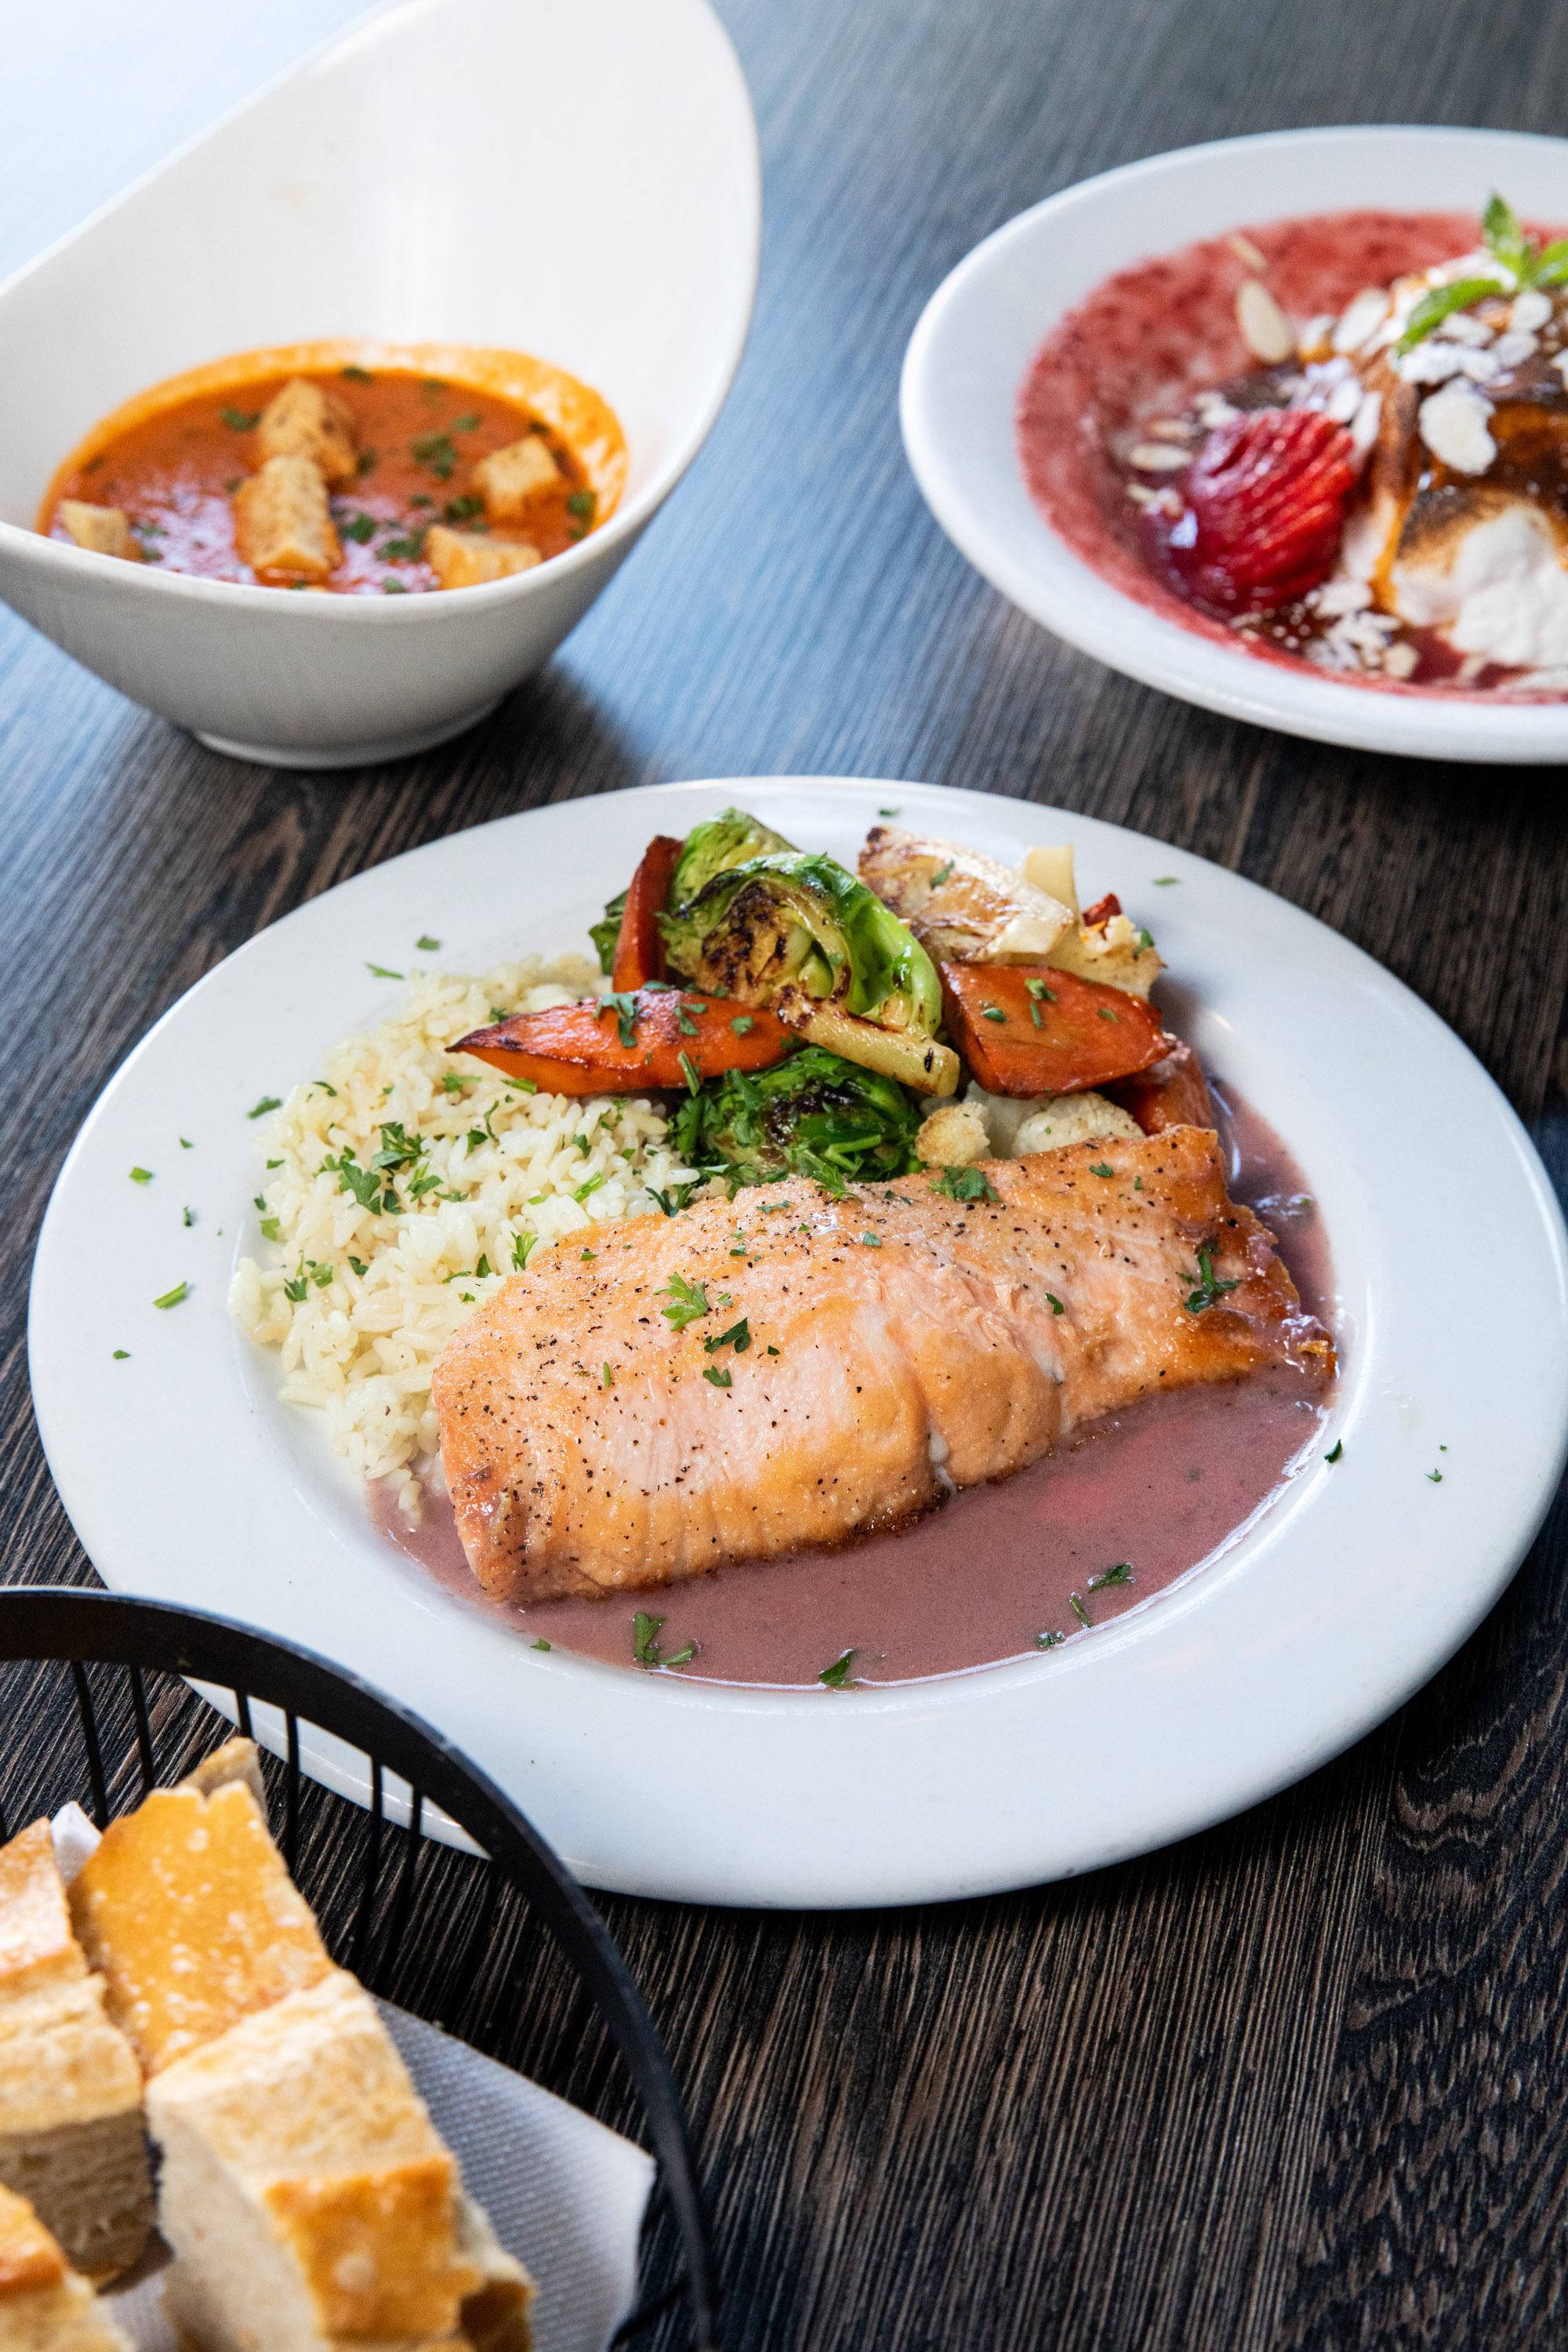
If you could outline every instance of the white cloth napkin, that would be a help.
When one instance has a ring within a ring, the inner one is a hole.
[[[545,2090],[392,2004],[380,2002],[381,2014],[438,2129],[458,2160],[466,2187],[485,2209],[502,2245],[524,2263],[538,2288],[531,2312],[534,2352],[603,2352],[636,2299],[639,2232],[656,2168],[648,2154]],[[168,2255],[160,2248],[107,2292],[106,2305],[138,2352],[182,2352],[163,2306],[161,2275]],[[92,1825],[71,1805],[54,1822],[57,1854],[70,1877],[98,1840]]]

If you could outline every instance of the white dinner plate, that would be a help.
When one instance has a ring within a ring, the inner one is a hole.
[[[1560,1475],[1568,1415],[1564,1230],[1544,1172],[1513,1111],[1468,1051],[1416,997],[1335,933],[1251,883],[1141,835],[1016,801],[900,782],[747,778],[629,791],[501,819],[384,864],[299,908],[227,960],[166,1013],[104,1092],[60,1172],[37,1252],[29,1316],[32,1388],[48,1462],[83,1545],[110,1586],[231,1614],[349,1664],[453,1738],[512,1795],[589,1885],[730,1905],[851,1906],[960,1896],[1072,1874],[1166,1843],[1252,1804],[1329,1759],[1392,1711],[1446,1660],[1500,1594],[1530,1545]],[[399,991],[369,976],[434,931],[447,969],[479,971],[515,952],[574,949],[654,833],[679,833],[732,800],[850,864],[879,808],[1015,863],[1029,845],[1074,839],[1085,898],[1111,888],[1157,931],[1199,1054],[1274,1126],[1305,1172],[1333,1248],[1343,1370],[1329,1428],[1343,1456],[1314,1462],[1232,1549],[1113,1624],[1037,1658],[854,1694],[737,1688],[544,1654],[449,1597],[378,1538],[318,1416],[277,1403],[277,1358],[241,1339],[225,1307],[235,1258],[254,1250],[262,1152],[249,1108],[311,1073],[332,1040],[390,1012]],[[315,1759],[322,1776],[353,1790],[352,1762]],[[186,1300],[162,1312],[152,1302],[184,1279]]]
[[[1017,451],[1017,407],[1031,361],[1065,316],[1114,273],[1200,240],[1269,222],[1359,208],[1403,212],[1480,210],[1492,190],[1505,191],[1528,221],[1568,219],[1568,141],[1500,131],[1402,125],[1363,125],[1265,133],[1183,149],[1121,166],[1062,191],[999,227],[963,258],[931,297],[908,346],[900,390],[902,432],[910,466],[937,521],[976,569],[1026,614],[1113,668],[1192,703],[1310,739],[1441,760],[1558,763],[1568,756],[1568,700],[1536,703],[1357,685],[1301,665],[1261,660],[1137,602],[1079,558],[1034,503]]]

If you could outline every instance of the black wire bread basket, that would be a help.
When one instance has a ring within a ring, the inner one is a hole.
[[[582,2105],[625,2106],[627,2077],[658,2168],[642,2243],[642,2300],[613,2341],[714,2352],[712,2267],[689,2135],[668,2059],[635,1981],[599,1915],[557,1856],[507,1797],[438,1732],[349,1673],[303,1650],[221,1618],[166,1604],[73,1589],[0,1589],[0,1840],[74,1798],[100,1828],[157,1786],[174,1783],[237,1726],[270,1746],[270,1726],[253,1725],[252,1707],[275,1710],[280,1755],[263,1758],[275,1823],[288,1867],[314,1909],[331,1956],[375,1992],[527,2073]],[[337,1801],[300,1772],[301,1724],[334,1738],[367,1759],[370,1801],[364,1809]],[[480,1850],[475,1858],[426,1834],[435,1807]],[[191,1682],[233,1696],[230,1721],[203,1703]]]

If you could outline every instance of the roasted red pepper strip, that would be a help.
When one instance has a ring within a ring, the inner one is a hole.
[[[667,977],[663,941],[657,919],[666,908],[670,884],[684,845],[681,839],[667,836],[654,837],[630,882],[613,961],[612,986],[617,992],[632,992]]]
[[[1173,1126],[1188,1125],[1213,1129],[1216,1125],[1215,1112],[1205,1075],[1190,1045],[1168,1034],[1162,1039],[1165,1050],[1162,1058],[1141,1074],[1105,1085],[1104,1090],[1110,1099],[1130,1112],[1145,1134],[1154,1135]]]
[[[979,1083],[989,1091],[1017,1097],[1093,1089],[1151,1066],[1169,1048],[1158,1016],[1144,1001],[1122,991],[1051,968],[942,962],[940,966],[947,1033]]]
[[[707,998],[674,988],[655,987],[523,1014],[468,1034],[451,1049],[475,1056],[542,1091],[576,1097],[680,1087],[730,1070],[758,1071],[783,1059],[793,1040],[777,1015],[729,1000]]]

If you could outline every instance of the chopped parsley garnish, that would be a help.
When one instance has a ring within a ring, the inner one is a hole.
[[[881,1237],[868,1231],[862,1234],[859,1238],[861,1245],[872,1248],[880,1248],[882,1244]]]
[[[411,532],[392,537],[384,541],[380,552],[383,559],[391,562],[416,562],[422,559],[425,546],[426,531],[423,526]]]
[[[535,1233],[514,1235],[512,1248],[512,1264],[515,1270],[521,1271],[525,1270],[531,1255],[539,1244],[540,1236]]]
[[[1089,1172],[1100,1178],[1108,1179],[1114,1177],[1114,1171],[1110,1164],[1103,1162],[1090,1164]]]
[[[261,1220],[259,1229],[264,1238],[275,1242],[280,1238],[279,1218],[276,1217],[268,1217]]]
[[[999,1202],[1000,1197],[981,1169],[974,1166],[943,1166],[940,1174],[931,1180],[931,1190],[961,1202]]]
[[[411,1200],[416,1201],[434,1192],[440,1192],[442,1188],[442,1180],[439,1174],[433,1171],[420,1171],[409,1180],[407,1190]],[[463,1197],[449,1194],[445,1197]]]
[[[580,1132],[574,1134],[572,1140],[581,1156],[585,1158],[590,1156],[593,1146],[592,1139],[585,1133]]]
[[[605,1360],[602,1365],[602,1386],[605,1391],[613,1388],[615,1381],[613,1368],[609,1360]]]
[[[182,1221],[184,1225],[188,1228],[193,1226],[195,1221],[194,1211],[188,1206],[184,1206],[182,1213]]]
[[[1434,1470],[1425,1474],[1428,1480],[1433,1483],[1443,1483],[1443,1473],[1437,1469]]]
[[[685,1076],[689,1094],[694,1097],[700,1092],[702,1081],[689,1054],[684,1049],[679,1053],[679,1060]]]
[[[608,1179],[604,1171],[595,1171],[574,1190],[573,1199],[579,1203],[585,1202],[590,1196],[604,1186]]]
[[[1087,1589],[1091,1593],[1105,1587],[1128,1585],[1133,1580],[1133,1574],[1130,1563],[1123,1562],[1116,1565],[1101,1574],[1089,1579]]]
[[[191,1149],[195,1148],[193,1143],[190,1139],[181,1137],[179,1140],[182,1149]]]
[[[704,1369],[702,1375],[703,1379],[717,1388],[729,1389],[732,1387],[732,1376],[728,1370],[710,1366]]]
[[[1213,1271],[1211,1248],[1200,1248],[1197,1253],[1199,1271],[1195,1286],[1184,1302],[1188,1312],[1198,1313],[1212,1306],[1223,1296],[1239,1286],[1239,1279],[1217,1281]]]
[[[406,976],[399,971],[367,961],[366,967],[373,976],[384,979],[401,981]]]
[[[1030,997],[1037,1002],[1044,999],[1054,1003],[1058,1001],[1057,992],[1038,977],[1030,977],[1026,980],[1026,991]]]
[[[411,496],[408,501],[409,507],[425,509],[434,509],[436,502],[433,498],[422,493]]]
[[[1179,877],[1173,875],[1168,875],[1161,877],[1153,877],[1155,887],[1172,887],[1178,883]]]
[[[845,1651],[838,1658],[819,1672],[817,1681],[828,1689],[838,1690],[852,1686],[847,1671],[856,1652],[852,1649]]]
[[[395,579],[388,578],[382,582],[382,593],[388,594],[404,594],[407,593],[405,583]]]
[[[265,1096],[245,1115],[251,1119],[255,1119],[277,1108],[281,1107],[281,1098]]]
[[[362,478],[373,471],[377,462],[378,453],[374,447],[366,446],[359,451],[356,460],[356,474]]]
[[[330,1264],[311,1262],[310,1268],[312,1279],[317,1287],[323,1288],[330,1286],[334,1277],[334,1269]]]
[[[552,1645],[547,1639],[541,1637],[535,1640],[532,1646],[536,1651],[550,1653]]]
[[[489,1008],[489,1017],[492,1023],[502,1023],[508,1019],[509,1015],[507,1008],[491,1004]]]
[[[690,1007],[684,1003],[678,1007],[678,1034],[688,1036],[694,1036],[700,1034],[698,1024],[689,1018]]]
[[[144,1186],[153,1181],[153,1171],[140,1167],[133,1167],[130,1172],[131,1181],[139,1185]]]
[[[689,1641],[684,1648],[666,1658],[661,1655],[657,1639],[666,1620],[663,1616],[655,1617],[638,1611],[633,1618],[633,1661],[647,1669],[684,1664],[696,1655],[696,1641]]]
[[[339,1159],[326,1158],[321,1164],[324,1169],[338,1175],[338,1190],[355,1198],[361,1207],[374,1213],[380,1204],[384,1181],[378,1169],[360,1167],[351,1146],[345,1146]],[[388,1192],[392,1208],[395,1208],[395,1196]]]
[[[984,1004],[981,1009],[983,1016],[988,1020],[999,1024],[1005,1024],[1007,1016],[1004,1009],[994,1004]]]
[[[254,430],[259,422],[261,412],[246,412],[228,405],[219,410],[219,419],[225,426],[235,432],[248,432]]]
[[[481,495],[470,492],[448,500],[443,509],[443,519],[448,525],[458,525],[483,511],[485,503]]]
[[[369,1266],[360,1260],[351,1253],[348,1256],[348,1263],[356,1276],[363,1281],[368,1276]]]
[[[679,1273],[672,1273],[668,1287],[656,1296],[669,1297],[673,1303],[660,1311],[675,1331],[683,1330],[688,1325],[711,1311],[705,1288],[701,1284],[692,1284]]]
[[[1066,1311],[1063,1303],[1054,1295],[1047,1291],[1045,1295],[1054,1316],[1062,1316]]]
[[[725,1346],[731,1346],[737,1355],[747,1351],[752,1344],[748,1318],[742,1318],[723,1333],[704,1341],[705,1352],[714,1354]]]
[[[700,1177],[671,1186],[667,1192],[650,1186],[646,1189],[665,1216],[670,1217],[688,1207],[693,1194],[704,1180]]]
[[[1327,1454],[1325,1457],[1326,1462],[1331,1465],[1337,1464],[1342,1459],[1343,1454],[1342,1440],[1337,1440],[1334,1445]]]
[[[592,521],[596,510],[596,496],[592,490],[579,488],[571,493],[566,501],[567,511],[579,520]]]
[[[1137,937],[1138,947],[1141,951],[1152,949],[1154,945],[1152,935],[1146,927],[1140,928]]]
[[[1067,1637],[1061,1632],[1048,1631],[1038,1633],[1036,1637],[1036,1646],[1043,1650],[1050,1649],[1062,1643]]]
[[[521,1078],[508,1076],[503,1082],[508,1086],[530,1095],[535,1095],[540,1091],[537,1082],[528,1078]]]
[[[1069,1605],[1082,1627],[1089,1628],[1090,1622],[1082,1599],[1075,1592],[1069,1595]]]
[[[595,1015],[595,1021],[607,1012],[613,1012],[616,1019],[618,1042],[624,1049],[632,1049],[637,1043],[637,1026],[639,1010],[635,994],[628,992],[614,992],[602,999]]]
[[[480,422],[480,418],[478,413],[469,413],[454,420],[450,429],[454,431],[471,431],[477,429]]]
[[[442,1075],[441,1085],[444,1093],[454,1095],[460,1093],[466,1083],[473,1082],[472,1074],[464,1074],[454,1071],[447,1071]]]
[[[592,1261],[595,1259],[596,1254],[594,1250],[585,1246],[580,1253],[580,1261]]]
[[[422,380],[422,393],[428,398],[437,398],[444,394],[448,387],[444,380],[430,378]]]
[[[336,1098],[339,1091],[324,1079],[315,1081],[310,1083],[314,1087],[323,1092],[331,1097]]]
[[[308,1280],[302,1270],[295,1279],[286,1282],[284,1286],[285,1296],[293,1303],[300,1303],[306,1298],[308,1288]]]
[[[929,887],[933,889],[942,886],[950,878],[954,869],[955,860],[951,858],[930,876]]]
[[[896,806],[879,808],[878,814],[884,818],[895,818],[901,813],[900,807]]]
[[[182,1281],[174,1287],[153,1301],[154,1307],[162,1309],[171,1308],[183,1301],[187,1296],[188,1283]]]
[[[371,1163],[373,1167],[391,1171],[411,1165],[425,1153],[425,1139],[417,1135],[410,1136],[401,1121],[386,1121],[378,1129],[382,1142]]]
[[[1119,1022],[1120,1016],[1115,1011],[1105,1007],[1097,1008],[1098,1017],[1112,1022]]]
[[[411,443],[411,452],[416,462],[426,467],[439,480],[449,479],[458,463],[458,454],[447,433],[442,431],[416,436]]]
[[[750,1034],[755,1025],[754,1016],[749,1013],[733,1017],[730,1024],[732,1031],[736,1035],[743,1036]]]
[[[338,525],[341,537],[355,543],[363,544],[374,537],[376,528],[375,519],[367,512],[362,511]]]
[[[374,380],[371,373],[363,367],[356,364],[351,363],[343,366],[340,373],[343,379],[357,383],[369,383]]]
[[[130,1351],[121,1349],[118,1349],[112,1351],[113,1360],[129,1360]]]

